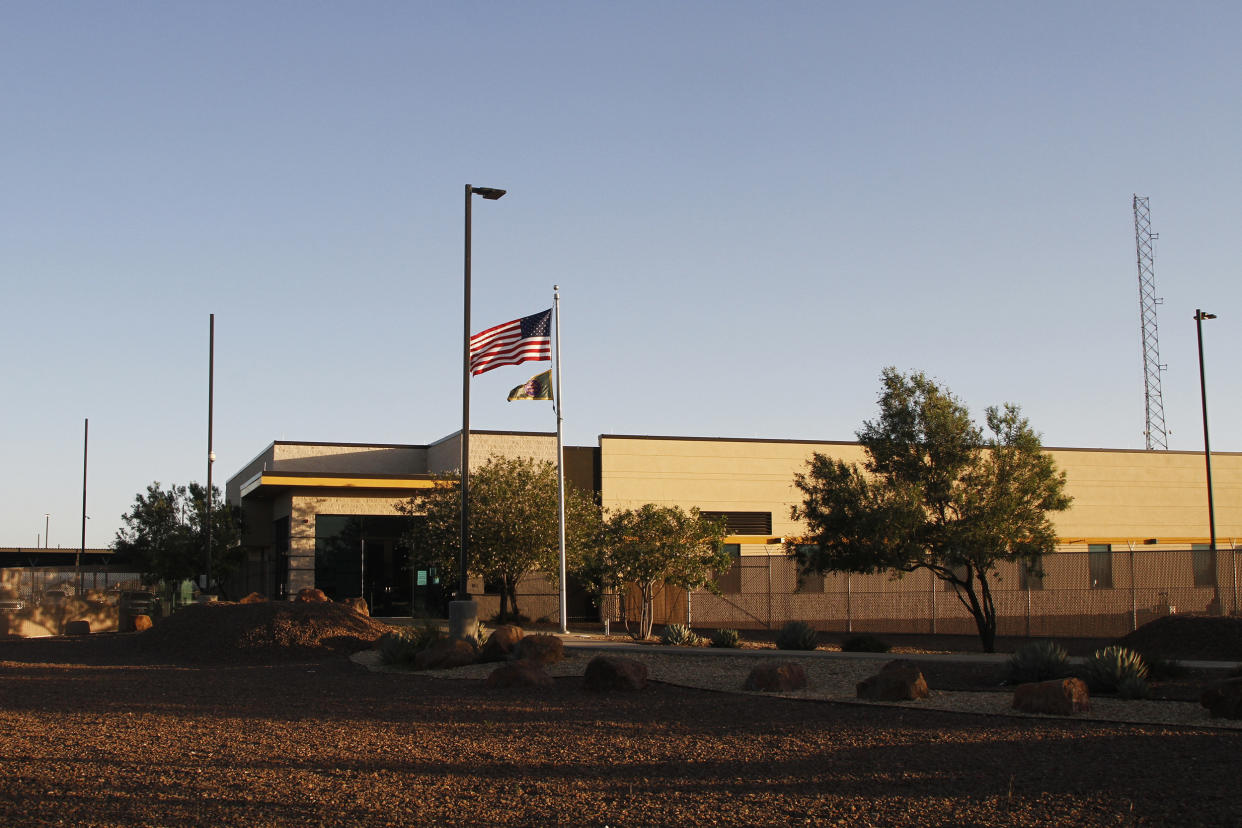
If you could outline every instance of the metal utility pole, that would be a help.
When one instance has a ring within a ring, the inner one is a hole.
[[[87,510],[87,481],[89,434],[89,418],[84,418],[83,478],[82,501],[81,542],[75,562],[75,574],[77,582],[77,591],[79,598],[82,593],[81,561],[85,553]]]
[[[1204,449],[1207,485],[1210,540],[1210,547],[1214,568],[1216,551],[1216,533],[1209,434],[1203,349],[1202,326],[1202,321],[1216,318],[1215,314],[1204,312],[1200,309],[1196,309],[1195,317],[1198,347],[1198,354],[1200,374],[1204,440]]]
[[[1167,433],[1161,387],[1161,373],[1167,366],[1160,364],[1157,317],[1157,307],[1164,301],[1155,295],[1153,242],[1159,235],[1151,232],[1149,198],[1133,195],[1133,205],[1136,239],[1142,347],[1144,360],[1145,406],[1146,413],[1145,436],[1147,450],[1167,450]]]
[[[214,393],[214,312],[209,317],[209,371],[207,425],[207,457],[205,529],[206,539],[206,580],[205,589],[210,592],[212,579],[212,549],[213,477],[212,473],[215,457],[213,449],[213,415]]]

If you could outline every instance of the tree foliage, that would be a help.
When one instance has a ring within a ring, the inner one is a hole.
[[[519,580],[526,574],[539,569],[556,582],[559,578],[559,528],[556,465],[526,457],[509,458],[492,456],[484,465],[471,471],[469,491],[469,571],[501,586],[500,614],[503,619],[519,613],[515,591]],[[460,475],[441,475],[437,486],[413,497],[399,508],[411,518],[408,538],[415,563],[438,568],[445,580],[455,582],[460,566],[461,512]],[[600,524],[599,510],[591,497],[567,483],[565,494],[567,558],[576,565],[584,550],[596,542]]]
[[[972,423],[968,410],[951,393],[920,372],[903,375],[890,367],[883,371],[879,418],[865,422],[857,436],[867,458],[863,467],[814,453],[806,472],[795,475],[804,502],[792,510],[793,518],[806,523],[809,537],[785,546],[803,572],[907,573],[923,568],[955,587],[954,593],[974,618],[985,651],[994,651],[996,628],[993,582],[999,561],[1020,561],[1030,572],[1038,572],[1041,556],[1053,550],[1056,537],[1048,514],[1068,508],[1071,500],[1064,492],[1065,479],[1016,405],[986,409],[986,434]]]
[[[665,586],[675,586],[689,590],[706,587],[715,591],[715,572],[728,569],[732,562],[731,555],[723,548],[724,526],[720,523],[703,518],[696,507],[684,512],[680,507],[646,504],[637,509],[616,511],[607,517],[600,545],[584,559],[581,574],[587,582],[599,589],[634,584],[642,598],[637,636],[640,640],[650,637],[653,621],[654,599],[658,589]]]
[[[115,562],[134,567],[149,581],[177,581],[196,578],[206,572],[206,488],[195,482],[186,486],[172,485],[165,490],[157,480],[148,486],[145,493],[136,494],[132,509],[121,517],[123,523],[114,540]],[[244,553],[239,544],[241,531],[241,509],[225,502],[217,487],[212,487],[212,577],[219,584],[241,565]]]

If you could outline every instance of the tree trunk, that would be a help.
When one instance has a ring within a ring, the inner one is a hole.
[[[507,591],[503,586],[500,591],[498,613],[498,619],[502,624],[508,616],[507,611],[507,602],[508,598]]]
[[[652,586],[645,584],[640,587],[642,603],[639,626],[639,640],[646,640],[650,638],[653,625],[654,605],[654,590]]]
[[[510,607],[511,607],[512,618],[515,620],[519,617],[519,610],[516,599],[516,578],[512,581],[506,581],[504,588],[508,594]]]

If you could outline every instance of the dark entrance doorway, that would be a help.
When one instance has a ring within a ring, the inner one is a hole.
[[[408,519],[397,516],[317,515],[316,522],[315,584],[334,600],[361,595],[367,602],[373,616],[409,616],[411,609],[412,588],[408,564],[409,554],[402,539]]]

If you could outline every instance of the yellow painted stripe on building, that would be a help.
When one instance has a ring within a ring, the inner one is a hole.
[[[259,481],[260,485],[311,487],[384,489],[424,489],[456,485],[449,482],[427,479],[401,479],[314,477],[296,477],[264,474]]]
[[[780,544],[784,539],[780,537],[759,535],[732,535],[724,537],[724,543],[729,544],[744,544],[748,545],[761,544]]]

